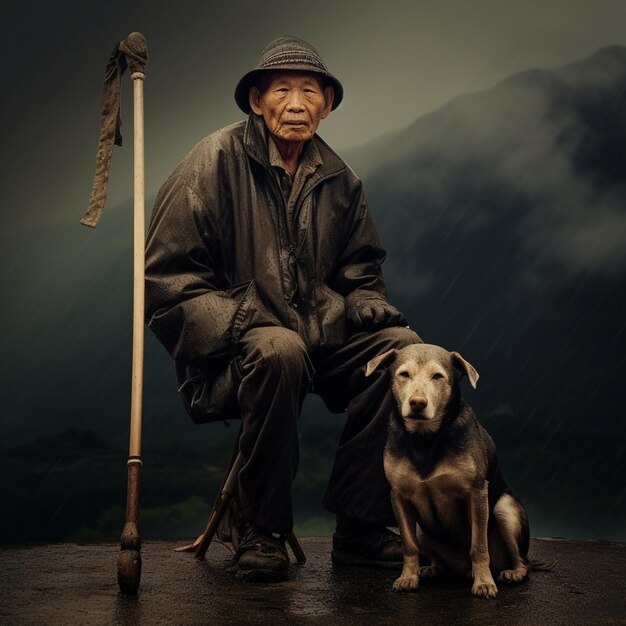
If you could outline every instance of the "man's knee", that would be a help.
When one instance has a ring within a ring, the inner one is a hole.
[[[305,345],[301,337],[295,332],[289,329],[269,326],[252,329],[245,334],[242,340],[242,353],[244,370],[249,365],[256,364],[269,369],[278,373],[303,374],[309,379],[313,376],[313,368]]]
[[[381,348],[390,349],[395,348],[400,349],[406,346],[417,343],[423,343],[423,340],[412,330],[407,327],[398,326],[383,328],[372,333],[372,341],[376,343],[380,343]]]

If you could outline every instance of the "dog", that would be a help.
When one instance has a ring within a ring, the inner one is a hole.
[[[473,578],[472,595],[495,598],[498,590],[491,571],[499,574],[498,580],[507,583],[517,583],[527,578],[531,567],[527,556],[529,544],[529,526],[526,511],[505,482],[498,465],[494,443],[484,428],[479,424],[473,411],[461,398],[459,383],[465,374],[474,389],[479,377],[476,369],[457,352],[450,352],[441,347],[427,344],[414,344],[399,350],[392,349],[367,362],[365,375],[369,376],[384,363],[388,365],[393,396],[397,405],[391,417],[384,455],[385,473],[391,487],[391,500],[402,540],[404,557],[402,573],[393,584],[393,591],[417,591],[420,578],[436,577],[448,569]],[[429,560],[430,564],[420,566],[421,555]]]

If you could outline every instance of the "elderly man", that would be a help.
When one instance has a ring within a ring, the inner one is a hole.
[[[334,562],[392,565],[403,561],[399,537],[385,527],[395,524],[381,458],[392,404],[384,372],[365,379],[364,364],[382,351],[421,341],[406,325],[406,320],[387,300],[381,269],[384,253],[366,203],[360,180],[316,133],[319,124],[343,99],[343,85],[329,72],[315,49],[302,39],[282,37],[271,42],[262,53],[255,68],[238,82],[234,99],[249,118],[209,135],[182,161],[158,193],[148,236],[146,255],[147,323],[176,361],[183,402],[195,422],[239,418],[243,421],[239,445],[245,462],[239,474],[238,501],[245,521],[236,558],[239,575],[247,580],[284,578],[289,564],[283,537],[292,529],[292,484],[298,464],[297,421],[305,395],[311,390],[320,395],[332,412],[348,412],[324,501],[325,506],[338,516],[333,542]]]

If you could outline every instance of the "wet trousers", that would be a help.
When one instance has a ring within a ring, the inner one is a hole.
[[[344,346],[322,357],[308,354],[304,342],[295,331],[279,327],[262,327],[249,330],[241,340],[241,358],[238,362],[239,376],[237,395],[242,421],[240,449],[245,461],[239,475],[239,502],[245,517],[253,523],[274,532],[285,533],[292,529],[292,484],[296,474],[299,456],[298,418],[305,395],[310,391],[319,394],[332,412],[346,412],[347,416],[324,499],[324,505],[329,511],[374,524],[395,525],[390,499],[390,489],[384,474],[383,457],[388,422],[393,406],[387,371],[378,370],[366,378],[364,374],[366,362],[391,348],[400,348],[422,340],[412,331],[403,327],[392,327],[353,335]]]

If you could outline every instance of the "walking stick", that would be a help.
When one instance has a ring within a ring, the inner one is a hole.
[[[121,78],[128,65],[133,79],[134,103],[134,290],[131,407],[126,519],[121,538],[121,549],[117,564],[118,583],[121,593],[134,596],[138,591],[141,574],[141,540],[137,525],[138,511],[139,478],[141,463],[141,440],[144,328],[145,201],[144,164],[143,84],[147,60],[147,47],[145,38],[139,33],[134,32],[117,45],[110,58],[106,73],[102,97],[101,127],[95,178],[88,211],[81,223],[93,227],[97,225],[103,210],[106,197],[113,143],[121,146],[120,112]]]

